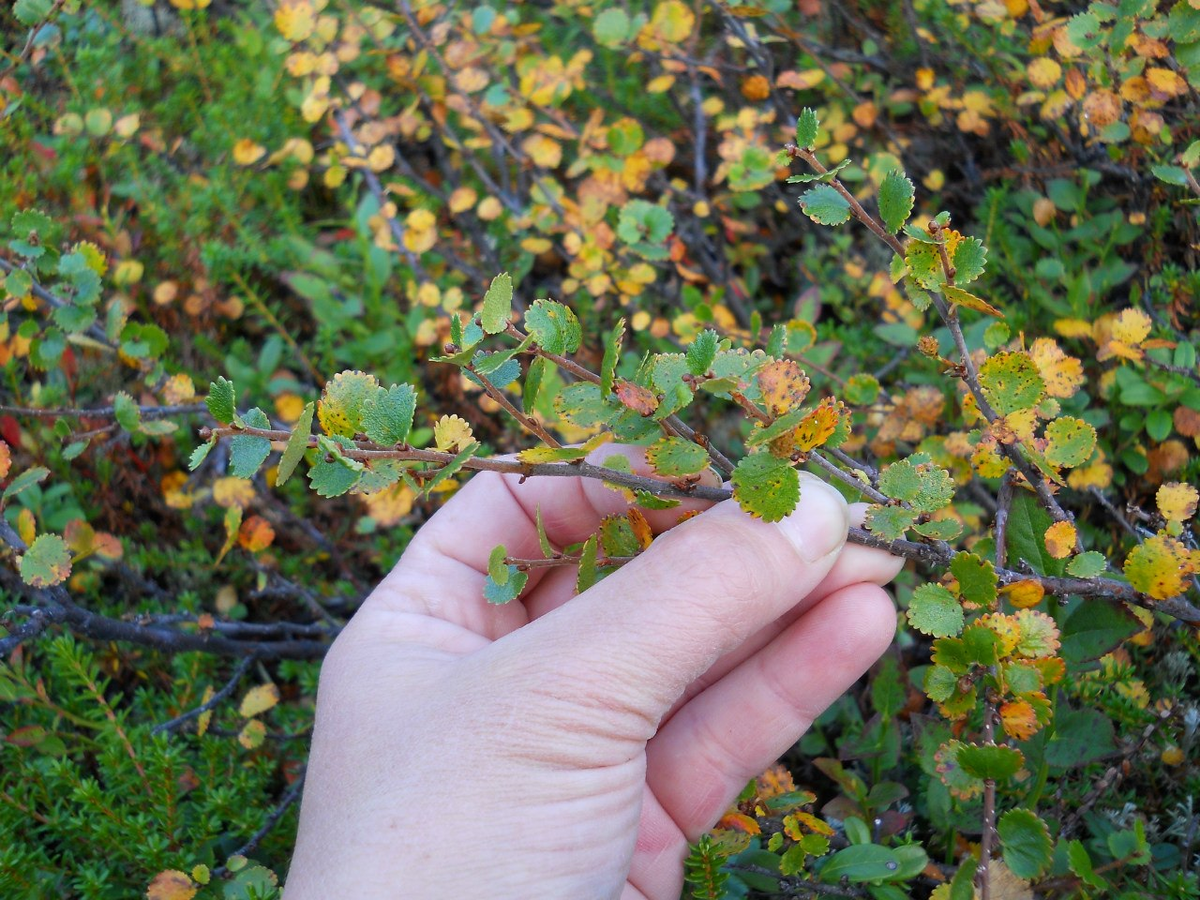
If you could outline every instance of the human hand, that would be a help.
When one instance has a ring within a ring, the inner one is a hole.
[[[396,567],[367,600],[329,651],[323,667],[296,849],[285,890],[286,900],[313,898],[679,898],[686,845],[712,826],[747,782],[774,762],[884,652],[895,632],[895,610],[881,586],[897,574],[902,562],[886,553],[844,543],[852,511],[832,487],[803,474],[800,504],[791,517],[774,525],[753,519],[726,500],[658,537],[646,552],[577,597],[573,568],[533,569],[523,598],[503,606],[487,605],[482,596],[490,550],[501,542],[515,558],[539,556],[535,509],[556,546],[579,542],[594,532],[603,516],[626,511],[623,497],[592,479],[531,478],[479,473],[419,531]],[[681,509],[646,513],[656,534],[674,525]],[[636,461],[637,448],[607,448],[602,456],[621,451]]]

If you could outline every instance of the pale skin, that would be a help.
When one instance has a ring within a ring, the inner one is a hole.
[[[592,479],[528,479],[484,473],[477,475],[419,531],[402,558],[337,639],[322,668],[316,722],[297,842],[284,898],[620,898],[624,900],[678,900],[687,845],[713,825],[748,781],[773,763],[887,649],[896,628],[895,609],[882,587],[899,572],[901,561],[880,551],[845,544],[847,526],[863,513],[818,479],[804,474],[799,508],[780,524],[753,520],[728,500],[675,527],[680,508],[646,514],[659,537],[642,556],[576,597],[574,569],[536,569],[521,600],[493,607],[482,599],[489,552],[502,542],[514,558],[540,558],[534,516],[539,506],[550,538],[559,547],[593,534],[602,517],[628,508],[622,496]],[[607,448],[599,456],[624,452],[645,472],[636,448]]]

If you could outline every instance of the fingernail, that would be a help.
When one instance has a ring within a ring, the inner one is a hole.
[[[842,546],[846,538],[849,521],[849,511],[846,501],[837,490],[820,479],[808,473],[801,473],[801,493],[799,505],[791,515],[779,523],[779,527],[792,543],[801,557],[808,562],[817,562]]]

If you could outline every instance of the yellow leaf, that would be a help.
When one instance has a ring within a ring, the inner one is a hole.
[[[1052,338],[1037,338],[1028,351],[1035,363],[1046,385],[1046,392],[1049,396],[1059,398],[1068,398],[1074,395],[1083,384],[1084,376],[1081,361],[1067,355]]]
[[[235,143],[232,150],[233,159],[238,165],[247,166],[254,164],[265,156],[267,149],[248,138],[242,138]]]
[[[266,683],[252,688],[245,694],[239,707],[239,715],[245,718],[252,718],[273,708],[280,701],[280,694],[276,685],[272,683]]]
[[[1123,311],[1117,316],[1112,325],[1112,335],[1113,339],[1127,345],[1137,345],[1144,341],[1149,334],[1152,322],[1148,314],[1142,310],[1135,308],[1130,308]]]
[[[284,38],[292,42],[297,42],[305,40],[312,35],[316,27],[316,17],[313,4],[307,0],[283,0],[275,11],[274,20],[276,26]]]
[[[259,719],[252,719],[248,721],[239,734],[237,740],[243,747],[249,750],[255,749],[263,744],[266,734],[266,727]]]
[[[177,870],[167,870],[158,873],[148,885],[146,893],[147,900],[190,900],[198,893],[198,888],[185,873]]]
[[[1074,552],[1077,537],[1075,527],[1068,521],[1059,521],[1050,526],[1045,533],[1045,544],[1048,554],[1057,559],[1064,559]]]
[[[538,167],[550,169],[557,167],[562,159],[562,147],[558,142],[542,134],[532,134],[522,142],[522,149]]]
[[[215,481],[212,488],[214,501],[220,506],[226,508],[238,507],[244,509],[254,500],[255,492],[251,480],[232,477],[222,477]]]
[[[9,473],[11,466],[11,450],[7,442],[0,440],[0,480],[3,480]]]
[[[440,451],[447,451],[453,449],[457,452],[474,440],[470,425],[457,415],[443,415],[436,423],[434,429],[435,446]]]
[[[1156,92],[1172,97],[1178,96],[1186,92],[1188,88],[1187,82],[1178,73],[1171,69],[1159,67],[1146,69],[1145,77],[1148,84]]]
[[[195,398],[195,386],[190,376],[185,373],[180,373],[169,378],[163,386],[161,394],[164,403],[168,405],[176,405],[185,403]]]
[[[19,535],[26,545],[32,544],[36,537],[36,522],[33,512],[27,507],[23,507],[18,514],[17,519],[17,530]],[[65,535],[68,545],[72,544],[69,535]],[[71,548],[74,552],[76,548],[72,546]]]
[[[213,713],[212,709],[208,709],[198,715],[197,726],[197,736],[204,736],[210,724]],[[200,705],[203,706],[209,702],[214,695],[214,689],[210,684],[205,690],[201,698]]]
[[[449,198],[448,203],[449,208],[452,213],[458,214],[470,209],[475,206],[477,199],[477,195],[473,188],[467,187],[460,187],[453,191]]]
[[[395,160],[395,152],[394,147],[390,144],[380,144],[372,149],[368,155],[366,161],[366,166],[372,171],[377,173],[385,171],[392,166]]]
[[[486,197],[479,204],[476,211],[481,220],[487,221],[491,221],[499,217],[503,211],[502,205],[498,199],[494,197]]]
[[[679,0],[666,0],[657,5],[651,18],[650,27],[657,36],[668,43],[678,43],[690,36],[695,24],[695,15],[689,7]]]
[[[414,505],[415,497],[410,487],[403,482],[398,482],[381,491],[362,496],[370,516],[379,527],[390,527],[397,524],[410,513]]]
[[[1061,336],[1069,338],[1078,338],[1089,339],[1093,338],[1093,323],[1082,319],[1059,319],[1054,322],[1054,330]]]
[[[1156,493],[1156,500],[1160,513],[1167,519],[1181,522],[1190,518],[1196,513],[1198,500],[1200,496],[1196,488],[1189,484],[1177,482],[1169,482],[1162,485]]]
[[[1058,82],[1062,75],[1062,67],[1058,62],[1048,57],[1041,57],[1031,61],[1027,66],[1026,70],[1030,83],[1035,87],[1042,89],[1049,88]]]
[[[1043,585],[1037,580],[1021,580],[1005,586],[1001,592],[1008,600],[1012,606],[1019,609],[1030,608],[1040,603],[1044,596],[1045,591]]]
[[[757,379],[764,405],[771,416],[777,417],[801,406],[808,394],[810,387],[810,380],[797,363],[792,360],[786,359],[772,361],[760,368],[757,374]]]
[[[1155,599],[1167,599],[1183,593],[1189,585],[1188,577],[1200,570],[1200,552],[1190,550],[1180,541],[1165,534],[1158,534],[1146,540],[1132,551],[1127,558],[1124,567],[1124,572],[1130,583],[1135,589]]]

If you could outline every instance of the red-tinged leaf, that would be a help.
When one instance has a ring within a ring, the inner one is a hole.
[[[20,747],[33,747],[40,743],[50,736],[50,732],[44,727],[40,725],[29,725],[15,729],[9,733],[5,739],[7,743]]]
[[[621,404],[643,416],[651,416],[659,406],[659,398],[649,389],[621,379],[616,386],[615,391],[617,398]]]

